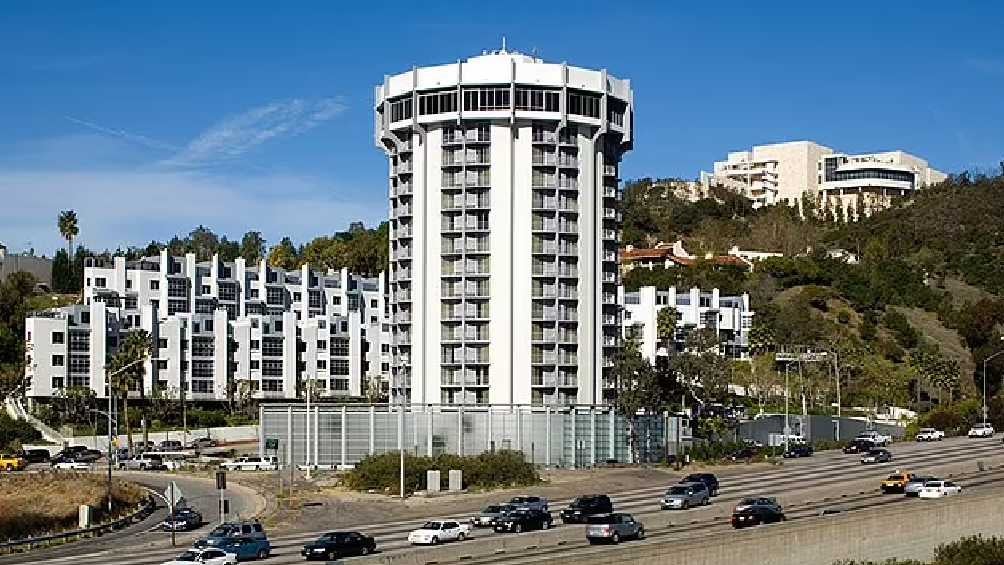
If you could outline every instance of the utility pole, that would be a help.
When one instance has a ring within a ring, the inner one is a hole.
[[[841,435],[840,436],[841,413],[841,397],[840,378],[838,354],[835,348],[832,351],[834,359],[834,365],[836,385],[837,409],[837,416],[835,428],[835,441],[840,441]]]
[[[308,378],[305,388],[306,399],[305,432],[305,449],[306,479],[311,480],[311,465],[310,454],[311,450],[310,435],[311,386],[313,383],[313,379]]]
[[[108,431],[107,454],[107,483],[106,487],[107,507],[108,512],[111,513],[113,508],[112,489],[113,433],[113,420],[117,422],[117,419],[113,418],[114,406],[113,402],[114,398],[112,383],[113,378],[145,360],[147,356],[144,356],[107,375],[106,380],[106,393],[108,397],[108,409],[107,413]]]
[[[790,362],[785,363],[785,407],[784,430],[784,452],[787,453],[789,448],[789,437],[790,433],[789,414],[789,374]]]

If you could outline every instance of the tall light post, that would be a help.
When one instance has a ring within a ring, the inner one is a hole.
[[[305,387],[306,403],[305,428],[305,454],[306,476],[307,481],[311,479],[311,460],[310,455],[311,451],[310,434],[310,425],[311,399],[314,382],[313,378],[308,377]],[[317,441],[316,436],[314,441]]]
[[[789,446],[789,436],[790,432],[789,415],[789,372],[790,362],[785,362],[785,408],[784,431],[784,452],[787,453]]]
[[[112,452],[113,438],[112,440],[113,406],[112,379],[116,376],[124,372],[134,366],[146,360],[148,356],[144,356],[127,364],[121,368],[107,375],[106,392],[108,399],[108,409],[107,413],[108,429],[107,454],[108,465],[107,468],[107,508],[110,514],[112,511]]]
[[[987,405],[987,391],[986,386],[987,366],[988,362],[998,356],[1004,354],[1004,349],[985,358],[983,362],[983,423],[987,423],[988,412]],[[1004,340],[1004,336],[1001,336],[1001,340]]]

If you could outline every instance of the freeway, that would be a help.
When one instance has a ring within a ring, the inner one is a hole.
[[[892,447],[896,459],[889,465],[862,466],[856,456],[833,452],[822,452],[811,458],[786,461],[783,466],[761,469],[723,480],[720,493],[711,506],[687,511],[659,511],[658,500],[668,484],[610,493],[617,511],[630,512],[645,523],[651,540],[667,535],[727,526],[724,522],[736,500],[748,494],[760,494],[778,497],[793,517],[818,513],[821,508],[838,505],[847,510],[857,505],[896,504],[924,505],[925,501],[904,499],[898,496],[883,496],[876,492],[877,482],[895,469],[953,475],[966,488],[981,488],[985,483],[1004,480],[1000,473],[974,473],[977,462],[1004,463],[1004,449],[998,441],[969,440],[962,438],[931,444],[897,444]],[[407,532],[419,525],[413,520],[346,526],[374,536],[384,558],[408,551],[410,555],[425,555],[442,563],[464,555],[467,563],[513,562],[520,554],[530,561],[541,556],[544,546],[550,547],[549,552],[572,552],[584,546],[582,526],[556,526],[552,531],[501,535],[488,530],[475,531],[475,540],[428,549],[413,549],[406,542]],[[50,565],[119,563],[123,565],[157,564],[167,560],[178,551],[164,543],[164,534],[119,540],[118,551],[93,552],[86,548],[72,556],[35,556],[30,562]],[[270,537],[275,549],[268,563],[300,563],[300,545],[315,538],[321,531],[287,535],[273,531]],[[552,501],[553,512],[571,501],[567,499]],[[194,533],[182,536],[183,542],[190,542],[199,535]],[[361,564],[380,557],[351,559]],[[464,520],[468,516],[453,516]]]

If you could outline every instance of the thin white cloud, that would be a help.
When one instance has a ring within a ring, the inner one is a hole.
[[[161,164],[183,168],[215,164],[234,160],[272,139],[298,135],[334,118],[345,110],[345,105],[339,98],[329,98],[312,101],[295,98],[270,103],[224,119],[209,128],[188,144],[176,155]]]
[[[63,116],[69,121],[100,133],[153,149],[165,151],[175,152],[180,149],[178,146],[157,140],[143,135],[131,133],[121,129],[115,129],[106,127],[92,122],[69,116]]]

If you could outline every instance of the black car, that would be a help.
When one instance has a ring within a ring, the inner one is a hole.
[[[716,476],[710,473],[694,473],[696,474],[691,474],[683,478],[678,482],[682,483],[695,482],[702,482],[707,486],[710,496],[717,496],[719,493],[719,482]]]
[[[162,522],[161,527],[166,531],[188,531],[196,529],[202,525],[203,517],[198,511],[190,508],[176,508],[173,513]]]
[[[549,529],[552,525],[552,518],[550,513],[534,509],[521,509],[509,513],[495,520],[494,525],[495,532],[512,532],[519,533],[532,530],[544,530]]]
[[[787,450],[783,454],[783,458],[793,458],[808,457],[813,455],[813,450],[812,446],[806,443],[795,443],[789,445]]]
[[[49,451],[45,449],[28,449],[23,451],[22,456],[28,464],[35,463],[48,463],[51,457]]]
[[[308,560],[322,559],[327,560],[334,560],[345,556],[366,555],[375,551],[376,547],[375,539],[358,532],[331,532],[323,535],[313,542],[305,544],[300,554]]]
[[[760,456],[761,450],[754,446],[747,446],[738,450],[731,455],[732,461],[751,460]]]
[[[731,524],[736,529],[744,527],[784,521],[786,519],[782,508],[774,498],[759,497],[744,499],[736,507],[731,517]]]
[[[94,449],[85,449],[78,452],[73,456],[77,461],[88,462],[94,462],[100,460],[104,453]]]
[[[868,440],[856,440],[853,441],[843,448],[843,453],[848,454],[858,454],[867,452],[874,448],[874,443]]]
[[[589,523],[592,518],[598,516],[605,516],[613,512],[613,506],[610,498],[606,495],[587,495],[578,497],[566,508],[560,512],[560,516],[563,523]]]

